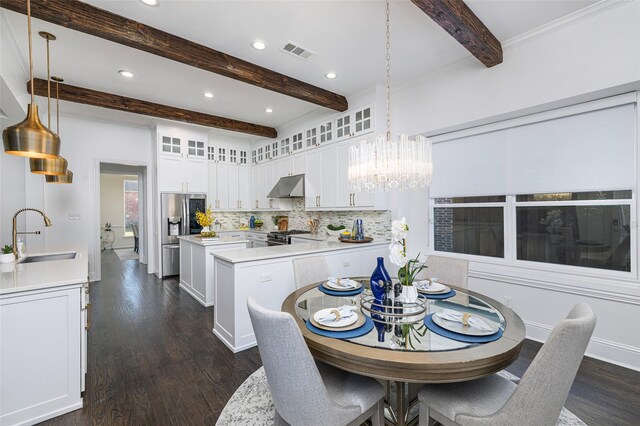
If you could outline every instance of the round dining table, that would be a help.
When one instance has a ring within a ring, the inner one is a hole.
[[[518,357],[525,338],[525,328],[522,320],[513,310],[495,300],[481,294],[452,286],[456,293],[452,298],[435,300],[428,300],[426,304],[426,315],[451,310],[478,316],[500,327],[502,334],[497,340],[486,343],[465,343],[445,337],[427,329],[421,320],[410,333],[409,337],[398,332],[398,327],[384,327],[380,323],[365,335],[349,339],[341,339],[319,335],[309,330],[306,323],[310,316],[321,309],[336,308],[346,305],[355,305],[360,309],[361,295],[349,296],[335,296],[326,294],[319,289],[320,282],[298,289],[287,297],[282,305],[282,311],[291,314],[299,327],[311,353],[315,359],[343,370],[387,381],[386,415],[388,424],[403,425],[417,423],[417,417],[410,417],[411,407],[417,403],[416,398],[409,398],[409,383],[444,383],[468,381],[496,373],[508,366]],[[365,288],[363,295],[371,295],[368,277],[352,277]],[[360,315],[364,315],[364,310],[359,309]]]

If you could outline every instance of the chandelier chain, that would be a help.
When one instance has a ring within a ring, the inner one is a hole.
[[[390,0],[386,0],[386,93],[386,130],[387,140],[391,140],[391,112],[390,105],[391,100],[390,73],[391,73],[390,60]]]

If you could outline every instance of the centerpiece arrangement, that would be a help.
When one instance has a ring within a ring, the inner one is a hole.
[[[204,212],[196,210],[196,222],[202,227],[201,234],[201,238],[212,238],[216,237],[216,233],[213,231],[212,226],[214,219],[212,210],[210,204]]]
[[[405,217],[392,222],[392,241],[389,247],[391,262],[399,267],[398,276],[398,282],[394,285],[384,265],[384,258],[380,257],[377,260],[377,266],[370,279],[370,286],[373,296],[361,295],[361,307],[370,314],[378,333],[378,340],[383,343],[385,336],[385,332],[393,332],[394,344],[407,348],[409,345],[414,349],[413,338],[420,344],[420,338],[424,336],[426,332],[423,320],[426,309],[426,300],[418,297],[418,293],[412,282],[426,266],[418,260],[419,256],[410,260],[407,254],[406,239],[409,229]]]

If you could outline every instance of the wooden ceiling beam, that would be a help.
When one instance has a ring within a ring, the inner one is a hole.
[[[502,63],[503,55],[501,43],[462,0],[410,0],[462,45],[488,68]]]
[[[107,11],[77,0],[32,0],[31,11],[32,17],[88,34],[198,68],[265,89],[273,91],[341,112],[349,109],[346,98],[340,95],[218,51],[116,14]],[[1,0],[0,7],[20,13],[26,14],[26,0]]]
[[[165,119],[184,122],[264,137],[277,138],[277,132],[274,128],[188,110],[127,97],[60,83],[59,88],[59,96],[60,100],[122,111]],[[43,79],[34,79],[35,95],[47,97],[47,81]],[[30,83],[27,81],[27,91],[31,93]]]

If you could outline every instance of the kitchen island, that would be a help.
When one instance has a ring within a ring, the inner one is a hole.
[[[88,273],[88,260],[86,247],[67,247],[55,252],[32,254],[16,263],[0,264],[0,346],[1,350],[0,377],[0,425],[34,424],[80,408],[83,404],[82,392],[85,386],[85,376],[87,369],[87,332],[90,327]]]
[[[336,241],[320,241],[314,242],[258,248],[247,250],[232,250],[211,254],[215,261],[216,286],[215,291],[214,327],[213,332],[228,347],[235,353],[257,345],[246,306],[246,298],[250,296],[269,309],[279,310],[284,299],[296,289],[292,261],[297,258],[323,256],[327,261],[331,275],[339,277],[352,276],[368,276],[376,268],[376,257],[387,257],[389,241],[376,241],[364,244],[343,243]]]
[[[178,236],[180,243],[180,270],[179,283],[180,287],[206,307],[214,305],[215,271],[215,264],[210,254],[224,252],[230,250],[242,250],[248,247],[249,241],[242,236],[226,237],[222,236],[217,238],[209,239],[204,239],[199,236]]]

